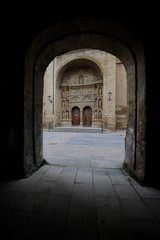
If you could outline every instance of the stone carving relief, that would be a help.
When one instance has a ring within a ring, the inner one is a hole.
[[[64,110],[65,106],[65,101],[62,101],[62,107]]]
[[[69,119],[69,111],[62,111],[62,119]]]
[[[86,106],[90,106],[92,108],[93,114],[94,112],[92,119],[98,122],[103,119],[102,118],[102,111],[103,89],[103,81],[100,76],[93,71],[93,69],[80,70],[76,71],[73,68],[73,71],[69,72],[66,73],[63,78],[61,84],[61,92],[62,114],[62,120],[66,120],[64,121],[70,120],[71,122],[71,115],[72,109],[75,105],[81,109],[82,109]]]
[[[83,102],[88,101],[92,100],[91,99],[91,96],[89,95],[87,95],[83,97]]]
[[[62,111],[62,119],[66,118],[65,117],[65,113],[66,112]]]
[[[102,99],[99,99],[98,102],[98,107],[101,108],[102,108]]]
[[[81,93],[81,89],[77,88],[79,89],[75,88],[77,89],[70,89],[70,93],[71,95],[74,94],[80,94]]]
[[[98,91],[98,95],[101,96],[102,96],[102,87],[99,87]]]
[[[97,97],[98,89],[97,91],[97,86],[95,86],[94,90],[94,94],[96,98]]]
[[[102,112],[100,110],[98,113],[98,119],[101,120],[102,118]]]
[[[66,101],[66,108],[69,108],[69,101]]]
[[[80,75],[79,78],[79,84],[84,84],[84,79],[83,75]]]
[[[69,111],[66,111],[66,119],[69,119]]]
[[[92,88],[82,88],[82,93],[87,94],[93,94],[94,93],[94,89]]]
[[[76,102],[80,101],[80,98],[78,96],[74,96],[73,98],[72,96],[71,102]]]
[[[69,88],[68,91],[66,93],[66,100],[69,100]]]
[[[61,86],[68,86],[68,87],[72,86],[87,85],[91,85],[95,83],[102,83],[103,81],[102,77],[93,69],[88,67],[89,68],[79,69],[71,69],[64,75],[62,79]]]
[[[62,90],[62,98],[65,98],[65,90]]]

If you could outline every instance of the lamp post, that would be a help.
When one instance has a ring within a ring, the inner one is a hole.
[[[110,102],[111,98],[112,92],[110,90],[108,93],[109,99]]]
[[[53,103],[52,102],[51,97],[49,94],[48,97],[49,102]]]

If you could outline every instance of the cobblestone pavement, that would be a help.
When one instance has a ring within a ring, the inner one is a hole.
[[[97,240],[116,239],[146,239],[160,239],[160,191],[149,187],[141,186],[129,176],[121,167],[124,156],[124,134],[117,135],[117,140],[114,138],[116,134],[109,135],[101,137],[97,134],[97,142],[96,135],[86,135],[55,133],[53,138],[53,133],[48,133],[44,135],[45,144],[44,153],[49,163],[44,165],[37,171],[28,178],[16,180],[1,182],[0,203],[1,236],[5,239],[10,239],[16,237],[15,239],[27,239],[35,237],[35,239],[93,239]],[[76,149],[83,152],[74,160],[72,153],[76,156]],[[52,146],[57,157],[53,157],[52,152],[46,149]],[[103,156],[102,151],[105,147],[111,153],[107,152],[107,157]],[[87,164],[80,164],[81,160],[85,162],[85,155]],[[61,159],[61,164],[55,165],[56,164],[59,159]],[[115,158],[119,155],[119,163]],[[110,165],[109,160],[112,161],[113,165]],[[85,138],[85,143],[81,140]],[[72,161],[68,162],[72,156]],[[98,145],[92,145],[96,142]],[[62,154],[62,149],[65,150]],[[115,159],[113,163],[112,159]]]

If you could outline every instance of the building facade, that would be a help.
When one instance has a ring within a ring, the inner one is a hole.
[[[49,128],[52,124],[53,127],[60,126],[74,126],[95,127],[99,128],[103,126],[103,128],[112,130],[119,129],[126,129],[127,123],[127,80],[125,68],[118,58],[104,51],[89,49],[83,49],[70,52],[56,57],[49,65],[46,70],[44,77],[43,113],[43,128]]]

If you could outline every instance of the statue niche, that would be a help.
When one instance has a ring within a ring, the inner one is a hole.
[[[84,84],[84,79],[83,75],[80,75],[79,78],[79,84]]]
[[[102,118],[102,112],[100,110],[98,113],[98,119],[101,120]]]
[[[62,119],[66,118],[65,117],[65,113],[66,112],[62,111]]]
[[[65,98],[65,90],[62,90],[62,98]]]
[[[99,99],[98,102],[98,107],[101,108],[102,108],[102,99]]]
[[[66,119],[69,119],[69,111],[66,111]]]
[[[97,119],[97,110],[95,110],[95,113],[94,118]]]
[[[102,96],[102,88],[100,86],[98,90],[98,95],[101,96]]]
[[[65,106],[65,101],[62,101],[62,107],[64,110]]]

